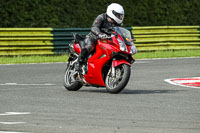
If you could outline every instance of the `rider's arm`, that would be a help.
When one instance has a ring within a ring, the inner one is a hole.
[[[96,17],[98,18],[95,19],[91,28],[91,32],[97,36],[100,36],[98,35],[102,33],[100,30],[102,24],[104,20],[103,14],[100,15]]]

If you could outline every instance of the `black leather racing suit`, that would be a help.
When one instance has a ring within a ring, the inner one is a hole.
[[[107,18],[108,16],[107,17],[106,13],[104,13],[99,15],[98,15],[94,21],[92,26],[91,28],[91,32],[86,36],[85,43],[85,48],[83,49],[82,50],[81,54],[79,56],[79,63],[83,63],[85,58],[88,57],[88,56],[94,49],[97,43],[98,38],[99,40],[99,35],[103,33],[102,29],[108,29],[109,27],[122,26],[118,24],[113,21],[114,23],[109,22]]]

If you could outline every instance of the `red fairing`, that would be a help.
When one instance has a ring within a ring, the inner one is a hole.
[[[116,36],[114,36],[113,39],[113,43],[117,45],[119,45],[119,43]]]
[[[113,60],[113,67],[114,67],[118,66],[122,64],[126,64],[130,66],[131,66],[131,64],[125,60]]]
[[[130,53],[131,47],[132,46],[127,46],[128,53]]]
[[[113,43],[119,46],[119,43],[116,36],[113,37]],[[131,46],[128,45],[126,45],[128,51],[125,52],[125,53],[130,53],[130,50],[131,50]],[[121,37],[121,35],[118,35],[118,37],[120,40],[123,40],[124,43],[125,43],[123,38]],[[124,51],[123,52],[124,52]]]
[[[112,58],[108,55],[111,53],[112,46],[111,48],[109,44],[106,45],[103,43],[99,41],[98,42],[98,43],[96,47],[96,51],[94,55],[88,59],[88,72],[85,76],[84,74],[85,79],[88,83],[97,85],[101,86],[105,86],[105,85],[102,75],[102,70],[103,66],[107,63],[109,59],[110,59]]]
[[[79,44],[78,43],[74,43],[74,49],[77,54],[80,54],[81,50],[81,48]]]

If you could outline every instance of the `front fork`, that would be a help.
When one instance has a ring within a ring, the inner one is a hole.
[[[114,78],[116,71],[115,73],[114,61],[117,59],[113,58],[111,69],[112,78],[113,76]]]
[[[111,70],[112,76],[115,76],[116,72],[115,68],[118,66],[122,64],[126,64],[130,66],[132,65],[127,61],[125,60],[117,60],[114,58],[113,58]]]

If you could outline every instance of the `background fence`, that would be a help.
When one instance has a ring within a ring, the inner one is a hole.
[[[148,51],[167,50],[187,50],[200,49],[200,26],[157,26],[155,27],[132,27],[132,32],[134,35],[136,39],[136,41],[135,43],[139,51]]]
[[[89,28],[55,28],[57,29],[49,28],[0,28],[0,55],[31,55],[52,54],[57,54],[66,53],[68,50],[68,45],[72,40],[72,33],[75,32],[85,35],[89,33]]]
[[[78,33],[82,35],[88,34],[90,30],[89,28],[0,28],[0,55],[30,55],[53,54],[57,54],[66,53],[68,50],[68,45],[72,40],[72,33]],[[169,50],[173,50],[196,49],[200,49],[200,26],[157,26],[155,27],[127,27],[127,29],[131,30],[136,40],[135,44],[139,52],[140,51],[146,51]]]

